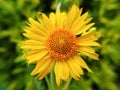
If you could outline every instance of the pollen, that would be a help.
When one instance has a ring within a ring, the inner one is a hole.
[[[70,57],[71,57],[76,54],[78,48],[76,36],[71,33],[70,31],[66,30],[55,30],[55,31],[51,33],[48,37],[47,42],[47,48],[52,58],[55,58],[57,60],[64,60],[69,58]]]

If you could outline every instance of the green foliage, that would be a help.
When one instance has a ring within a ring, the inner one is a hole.
[[[96,48],[98,54],[99,52],[100,56],[100,60],[99,61],[95,61],[88,58],[86,58],[86,61],[90,67],[93,71],[93,74],[89,73],[84,70],[85,74],[81,77],[80,81],[76,81],[72,80],[69,90],[119,90],[120,80],[119,76],[120,74],[120,55],[119,57],[120,51],[120,19],[120,0],[0,0],[0,90],[47,90],[46,85],[46,83],[44,79],[40,81],[36,80],[35,77],[30,76],[30,72],[31,72],[34,66],[30,65],[29,67],[26,63],[21,57],[21,51],[18,46],[19,46],[19,42],[24,39],[22,35],[24,26],[25,26],[27,21],[28,17],[36,17],[37,12],[43,12],[47,14],[48,14],[52,11],[55,12],[55,10],[59,2],[61,2],[61,7],[62,11],[67,11],[70,7],[71,5],[75,3],[79,6],[84,8],[84,12],[89,11],[90,16],[94,17],[93,21],[97,24],[95,26],[100,33],[101,31],[101,36],[98,42],[102,44],[100,48]]]

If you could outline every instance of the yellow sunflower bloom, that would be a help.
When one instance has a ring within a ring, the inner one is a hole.
[[[29,18],[29,22],[28,26],[25,27],[25,32],[23,35],[28,39],[24,41],[23,40],[21,48],[26,51],[23,57],[27,60],[28,64],[36,63],[35,69],[32,71],[31,75],[38,75],[36,76],[40,79],[42,79],[53,69],[54,69],[56,80],[57,85],[61,85],[60,84],[62,80],[66,81],[71,77],[72,77],[76,80],[79,80],[81,74],[82,76],[83,74],[83,68],[89,70],[87,71],[92,72],[80,55],[79,56],[80,53],[85,55],[96,60],[98,60],[98,54],[96,54],[94,49],[90,46],[100,46],[99,43],[96,42],[97,38],[95,34],[96,33],[95,31],[91,31],[90,33],[89,29],[95,24],[89,22],[93,19],[92,18],[88,18],[87,20],[88,12],[85,13],[81,15],[82,11],[82,9],[80,9],[75,5],[73,5],[71,9],[67,12],[69,13],[63,12],[62,13],[59,9],[56,13],[50,13],[49,17],[42,13],[39,21],[37,21],[31,18]]]

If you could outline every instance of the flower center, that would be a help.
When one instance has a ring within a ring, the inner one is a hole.
[[[57,60],[64,60],[70,57],[71,57],[76,54],[77,49],[78,47],[77,43],[77,39],[76,39],[75,35],[73,35],[70,31],[64,30],[57,30],[55,31],[49,35],[48,39],[47,40],[47,47],[49,52],[51,56],[52,57],[56,59]]]

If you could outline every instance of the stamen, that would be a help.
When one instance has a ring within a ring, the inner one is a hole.
[[[57,60],[64,60],[68,58],[74,56],[72,55],[76,54],[76,52],[78,47],[77,43],[77,39],[76,39],[75,35],[73,35],[70,31],[66,30],[57,30],[55,31],[48,36],[47,43],[47,47],[49,52],[51,56],[52,57],[56,59]]]

